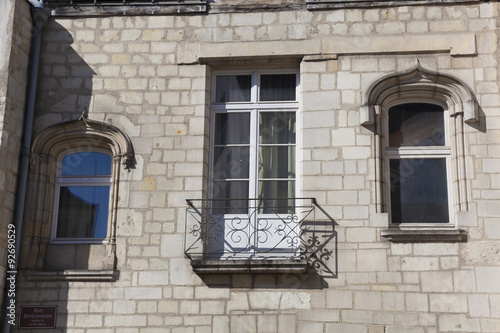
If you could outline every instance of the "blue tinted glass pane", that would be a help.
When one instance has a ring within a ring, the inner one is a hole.
[[[111,175],[111,157],[107,154],[95,152],[83,152],[79,153],[67,154],[63,159],[62,164],[62,176],[78,176],[101,175]]]
[[[391,209],[392,219],[392,223],[449,223],[448,197],[446,167],[446,160],[443,158],[416,158],[414,159],[400,159],[390,160]]]
[[[57,238],[106,238],[107,227],[109,200],[109,186],[71,186],[60,188],[57,228]]]

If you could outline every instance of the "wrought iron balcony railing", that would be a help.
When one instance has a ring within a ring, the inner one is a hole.
[[[318,232],[325,233],[325,223],[316,223],[315,211],[317,204],[314,198],[268,198],[264,199],[229,199],[213,200],[191,199],[187,200],[185,232],[185,254],[191,259],[191,263],[210,262],[220,266],[231,265],[235,262],[245,262],[247,266],[256,264],[294,262],[302,264],[304,270],[306,265],[316,266],[319,260],[323,262],[332,254],[321,240]],[[327,233],[333,236],[333,222],[327,221]]]

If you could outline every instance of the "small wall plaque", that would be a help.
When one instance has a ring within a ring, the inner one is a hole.
[[[19,329],[43,329],[56,328],[57,306],[21,306],[19,316]]]

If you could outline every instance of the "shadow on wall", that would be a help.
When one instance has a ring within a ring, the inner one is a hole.
[[[68,318],[68,304],[69,284],[64,270],[89,266],[91,246],[53,248],[48,252],[53,209],[54,191],[53,183],[46,186],[43,195],[38,195],[40,184],[48,181],[40,176],[45,174],[39,170],[45,162],[32,159],[30,163],[30,171],[20,253],[20,274],[16,296],[16,306],[57,306],[57,327],[50,332],[66,332],[72,320]],[[87,117],[93,89],[93,76],[97,75],[72,46],[74,40],[69,31],[62,25],[51,20],[44,27],[42,34],[42,41],[33,133],[34,138],[45,129],[56,124],[76,120],[83,116]],[[83,298],[95,298],[96,294],[80,296]],[[97,48],[90,40],[87,47]],[[80,281],[84,281],[85,277],[79,277]],[[73,299],[77,300],[81,297],[77,295]],[[32,332],[23,328],[22,332]],[[11,330],[17,332],[17,326]],[[89,290],[85,293],[96,293]]]
[[[93,89],[93,76],[97,74],[78,53],[72,46],[74,41],[73,37],[67,29],[58,23],[51,21],[44,28],[43,34],[42,51],[37,93],[36,115],[34,127],[34,136],[46,128],[54,124],[78,119],[83,115],[87,118]],[[85,50],[89,55],[89,61],[98,62],[98,58],[103,56],[91,54],[91,49],[97,47],[92,40],[87,44],[83,43],[79,46],[90,50]]]

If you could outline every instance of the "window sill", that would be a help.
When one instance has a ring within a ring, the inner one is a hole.
[[[104,282],[113,282],[119,279],[119,270],[63,270],[61,271],[26,271],[22,272],[23,277],[28,281],[81,281]]]
[[[397,228],[393,227],[381,231],[381,236],[394,243],[414,243],[437,242],[446,243],[467,242],[467,234],[465,230],[440,228],[435,229],[425,228]]]
[[[297,274],[306,272],[307,262],[305,259],[285,259],[263,260],[225,260],[193,259],[191,263],[194,272],[200,274],[227,274],[250,273],[295,273]]]

